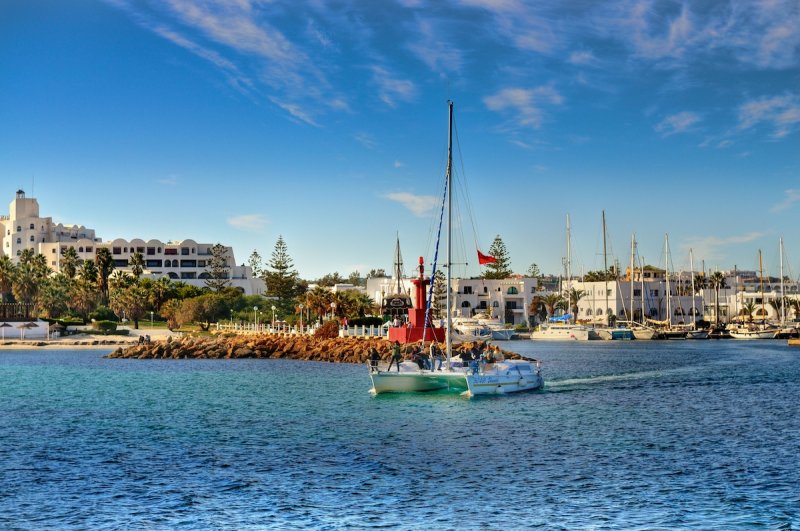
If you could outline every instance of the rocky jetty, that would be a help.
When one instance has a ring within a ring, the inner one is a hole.
[[[170,338],[166,341],[159,341],[148,344],[118,348],[106,357],[111,358],[142,359],[223,359],[246,358],[276,358],[319,361],[338,363],[363,363],[367,361],[370,348],[375,347],[384,361],[388,361],[392,345],[389,341],[382,339],[348,337],[344,338],[323,339],[302,335],[236,335],[224,334],[224,335]],[[407,357],[420,348],[418,344],[409,344],[402,347],[403,352]],[[471,348],[472,344],[466,343],[454,347],[454,356],[463,349]],[[520,358],[518,354],[503,351],[506,358]]]

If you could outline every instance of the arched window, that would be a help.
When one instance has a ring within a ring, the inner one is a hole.
[[[684,312],[682,308],[676,308],[674,311],[674,315],[676,316],[680,316],[684,315]]]
[[[513,287],[509,287],[507,291],[507,294],[511,295],[515,295],[518,294],[518,290],[517,288],[512,286]]]
[[[461,303],[461,307],[464,308],[469,308],[470,306],[470,305],[469,301],[464,301]]]
[[[590,308],[586,308],[586,314],[587,316],[591,316],[592,314],[592,309]]]
[[[29,227],[31,230],[35,229],[35,226],[32,222]]]
[[[80,253],[84,252],[84,248],[83,247],[79,247],[78,250],[78,252],[82,252]]]
[[[21,232],[22,228],[21,230],[21,226],[17,226],[17,232]]]
[[[17,238],[16,242],[17,244],[21,244],[21,238]]]
[[[177,273],[173,272],[169,272],[168,275],[171,279],[178,279],[179,277]]]
[[[32,234],[30,237],[30,241],[33,242],[35,241],[35,238]]]
[[[488,293],[488,287],[484,286],[483,289],[483,293]]]
[[[492,304],[492,307],[496,308],[499,307],[499,303],[498,301],[494,301]]]
[[[16,255],[19,256],[21,255],[21,250],[17,250],[17,251]]]
[[[203,279],[210,279],[211,277],[211,275],[207,272],[203,272],[198,275],[198,278]]]

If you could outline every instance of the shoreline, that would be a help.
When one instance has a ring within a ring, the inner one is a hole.
[[[106,349],[113,350],[116,348],[132,346],[137,342],[129,339],[125,340],[93,339],[57,339],[55,340],[35,339],[11,340],[7,339],[4,341],[0,339],[0,352],[4,350],[51,350],[62,349],[75,350]]]

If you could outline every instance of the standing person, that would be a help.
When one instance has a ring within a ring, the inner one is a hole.
[[[369,351],[369,355],[370,365],[371,372],[378,372],[378,363],[380,359],[380,356],[376,348],[372,346]]]
[[[431,359],[435,366],[436,372],[441,370],[443,358],[441,349],[440,349],[435,341],[432,341],[430,347]]]
[[[400,363],[402,360],[402,355],[399,342],[395,341],[392,347],[392,355],[390,359],[389,367],[388,367],[387,371],[391,371],[392,365],[394,362],[397,367],[397,371],[400,372]]]
[[[392,326],[396,328],[400,327],[400,322],[397,316],[396,315],[392,323]]]

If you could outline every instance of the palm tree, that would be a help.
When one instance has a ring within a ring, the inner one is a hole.
[[[95,260],[97,267],[98,276],[97,280],[101,298],[103,303],[107,305],[109,298],[109,285],[108,280],[114,268],[113,258],[109,249],[105,247],[102,247],[97,250]]]
[[[546,308],[548,316],[551,316],[555,314],[555,310],[560,307],[564,301],[560,294],[556,293],[552,293],[543,297],[542,301]]]
[[[116,270],[109,276],[109,282],[110,290],[121,289],[125,289],[136,283],[136,279],[129,274],[121,270]]]
[[[567,294],[567,298],[570,312],[573,314],[573,322],[577,319],[578,307],[579,302],[586,294],[584,290],[577,289],[571,288]]]
[[[95,264],[93,261],[85,260],[81,266],[78,272],[79,279],[85,282],[89,282],[93,284],[97,284],[97,269]]]
[[[306,293],[306,299],[309,310],[321,320],[324,315],[330,310],[330,304],[332,300],[333,293],[323,287],[318,286]]]
[[[715,290],[715,325],[718,326],[719,324],[719,290],[727,287],[725,275],[720,271],[716,271],[709,277],[709,284],[711,288]]]
[[[0,257],[0,303],[6,302],[8,296],[12,291],[13,280],[15,275],[15,271],[16,267],[8,256],[4,255]]]
[[[746,316],[748,321],[752,322],[753,318],[753,314],[756,310],[756,304],[752,301],[748,301],[742,305],[742,307],[739,312],[740,316]]]
[[[136,251],[129,260],[129,267],[130,265],[132,275],[138,280],[143,272],[144,268],[144,259],[142,254]]]
[[[96,281],[88,281],[80,277],[72,286],[70,290],[70,297],[68,303],[68,307],[80,315],[85,320],[90,312],[96,307],[97,301]],[[88,263],[94,265],[93,262],[85,262]]]
[[[70,288],[72,281],[64,273],[59,273],[51,277],[45,279],[41,284],[36,297],[36,308],[39,315],[48,318],[57,318],[67,311],[69,298]]]
[[[545,306],[543,302],[543,297],[540,295],[534,295],[531,300],[528,310],[529,315],[536,318],[540,322],[546,320],[547,316],[547,311]],[[535,324],[532,321],[531,325]]]
[[[60,267],[62,272],[70,279],[74,279],[77,272],[79,258],[77,252],[74,247],[68,247],[64,252],[60,260]]]

